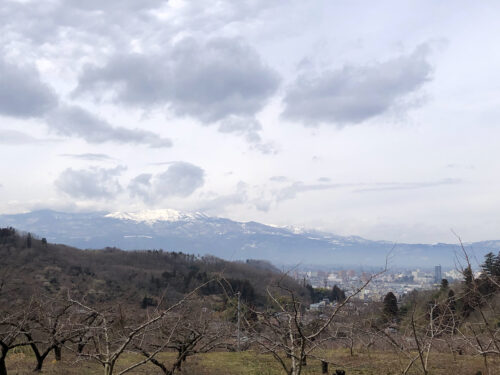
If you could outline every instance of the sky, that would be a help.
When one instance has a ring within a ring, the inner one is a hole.
[[[466,241],[500,239],[500,43],[499,1],[360,1],[168,0],[1,0],[0,11],[0,214],[17,213],[46,208],[68,212],[93,211],[135,211],[167,208],[276,225],[291,225],[368,238],[404,242],[456,242],[455,232]]]

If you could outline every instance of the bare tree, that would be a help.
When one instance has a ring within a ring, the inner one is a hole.
[[[463,293],[460,297],[465,308],[468,320],[457,329],[457,333],[461,338],[467,348],[471,349],[474,353],[483,357],[485,369],[488,374],[492,374],[488,359],[491,355],[496,357],[500,356],[500,325],[494,321],[498,318],[500,308],[498,300],[495,296],[499,293],[500,289],[498,281],[498,276],[495,274],[489,274],[483,269],[482,279],[477,279],[472,271],[472,266],[470,257],[463,244],[461,238],[457,236],[462,250],[462,258],[465,264],[461,266],[464,277]],[[498,265],[496,266],[500,267],[500,259]]]
[[[23,333],[34,353],[37,363],[34,371],[41,371],[45,360],[53,350],[56,361],[61,360],[61,351],[66,342],[71,340],[79,335],[78,329],[75,324],[75,303],[59,298],[51,298],[47,296],[41,296],[35,300]]]
[[[268,296],[272,307],[265,311],[255,311],[259,318],[258,323],[250,326],[255,338],[256,343],[261,347],[264,353],[270,353],[279,364],[287,375],[300,375],[307,364],[307,358],[312,357],[327,363],[332,362],[321,356],[320,349],[328,342],[336,338],[329,329],[337,316],[350,305],[353,300],[373,279],[385,271],[385,269],[380,273],[372,276],[343,301],[338,303],[328,312],[313,320],[303,304],[297,297],[295,291],[278,283],[273,289],[267,288]]]
[[[115,367],[122,354],[127,350],[132,350],[139,338],[143,343],[147,343],[151,333],[161,329],[162,325],[167,317],[176,313],[178,309],[189,301],[206,283],[201,285],[167,308],[160,309],[160,304],[152,311],[148,311],[148,315],[139,322],[135,317],[128,319],[121,308],[115,309],[111,308],[106,310],[94,308],[79,301],[71,299],[69,301],[79,307],[83,315],[95,317],[90,321],[83,319],[81,330],[89,333],[88,342],[80,352],[75,351],[79,357],[96,361],[103,366],[104,375],[111,375],[115,373]],[[168,339],[164,344],[157,347],[143,359],[116,373],[121,375],[149,362],[159,353],[165,350],[169,341]]]
[[[150,343],[145,344],[139,339],[139,345],[136,345],[136,350],[151,361],[155,365],[160,368],[163,373],[167,375],[172,375],[178,371],[181,371],[183,363],[191,356],[201,353],[206,353],[218,348],[226,348],[231,335],[229,322],[216,318],[215,313],[197,302],[193,302],[184,306],[177,312],[166,317],[159,328],[150,339]],[[151,352],[157,351],[159,347],[162,348],[175,351],[176,355],[173,363],[168,364],[157,359],[151,356]]]
[[[0,276],[0,375],[7,375],[6,361],[6,357],[9,351],[18,347],[30,345],[30,342],[26,340],[24,335],[29,320],[29,316],[32,309],[32,301],[12,301],[12,297],[18,290],[11,284],[12,274],[5,270]],[[16,232],[11,228],[7,230],[1,229],[8,234]]]
[[[26,307],[10,308],[15,312],[1,311],[0,318],[0,375],[7,375],[6,360],[7,353],[11,350],[18,347],[29,345],[31,342],[23,339],[23,336],[26,331],[26,326],[29,319],[29,314],[31,307],[29,303]]]

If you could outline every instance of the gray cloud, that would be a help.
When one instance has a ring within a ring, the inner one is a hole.
[[[61,154],[60,156],[66,157],[83,160],[90,161],[110,161],[115,160],[109,156],[105,154],[91,153],[85,153],[83,154]]]
[[[463,181],[459,179],[450,178],[446,178],[441,180],[425,182],[394,182],[366,183],[362,182],[358,183],[330,183],[306,184],[300,181],[295,182],[285,187],[274,192],[274,195],[276,202],[293,199],[299,194],[312,191],[319,191],[345,188],[352,189],[353,192],[367,192],[405,190],[410,190],[431,188],[440,186],[460,184]]]
[[[64,42],[68,39],[87,43],[90,48],[102,42],[114,40],[118,43],[126,39],[130,41],[132,33],[136,38],[139,31],[144,32],[155,18],[149,11],[167,2],[158,0],[108,0],[104,1],[88,0],[83,1],[75,0],[61,0],[57,1],[0,1],[0,30],[7,34],[11,40],[26,42],[32,42],[35,48],[47,43],[53,43]],[[58,50],[58,55],[64,55],[68,50]]]
[[[172,147],[171,139],[161,137],[155,133],[138,129],[130,129],[123,127],[114,127],[104,120],[77,106],[68,106],[58,105],[58,99],[52,88],[41,81],[38,72],[33,65],[15,65],[7,63],[0,56],[0,115],[25,118],[34,117],[44,118],[50,129],[63,136],[74,136],[82,138],[91,143],[101,143],[109,141],[119,143],[145,144],[151,147]],[[39,141],[30,136],[7,131],[3,143],[33,143]]]
[[[154,187],[156,194],[162,197],[175,196],[186,197],[190,195],[204,184],[204,171],[199,167],[186,162],[176,162],[171,164],[167,170],[155,176]]]
[[[250,47],[238,39],[216,38],[202,44],[192,39],[184,39],[165,51],[162,55],[126,54],[116,55],[103,66],[87,66],[80,77],[75,95],[88,94],[95,96],[113,89],[115,102],[139,107],[168,105],[177,115],[185,115],[193,117],[203,122],[215,122],[231,115],[246,117],[251,117],[262,108],[278,86],[279,80],[276,73],[261,62],[259,55]],[[252,128],[256,124],[250,124],[248,133],[252,135]]]
[[[263,212],[268,212],[272,207],[277,205],[284,201],[296,199],[300,194],[317,191],[323,191],[341,189],[347,189],[356,193],[364,193],[381,191],[425,189],[442,186],[458,184],[462,182],[460,179],[444,179],[436,181],[424,182],[392,182],[370,183],[359,182],[357,183],[326,183],[327,178],[320,178],[320,183],[305,183],[301,181],[291,182],[282,187],[269,189],[265,186],[251,186],[243,182],[239,182],[234,192],[229,194],[221,195],[216,195],[205,200],[200,203],[198,209],[205,212],[215,214],[223,213],[228,207],[244,205]],[[274,182],[284,182],[289,181],[285,176],[273,176],[270,180]]]
[[[166,162],[154,162],[148,163],[148,165],[157,166],[161,166],[168,165],[172,164],[172,161],[168,161]]]
[[[326,71],[320,74],[301,74],[289,88],[284,99],[285,109],[282,117],[295,121],[302,122],[306,125],[316,125],[322,123],[330,123],[338,125],[343,125],[359,123],[382,114],[399,105],[406,96],[414,92],[431,79],[432,68],[427,60],[428,50],[427,45],[422,45],[409,55],[404,55],[387,61],[365,66],[355,66],[347,65],[338,70]]]
[[[213,214],[220,214],[225,212],[228,207],[246,205],[244,206],[264,212],[268,212],[275,202],[267,197],[265,189],[255,190],[248,184],[243,181],[239,181],[233,193],[221,195],[214,194],[200,203],[199,208],[201,211]]]
[[[199,35],[205,36],[211,33],[220,31],[224,26],[255,18],[268,9],[278,5],[262,0],[243,0],[236,2],[228,0],[218,1],[215,7],[213,2],[206,0],[184,3],[182,7],[175,9],[176,18],[174,23],[159,16],[159,12],[152,12],[166,5],[168,0],[108,0],[104,1],[94,0],[57,0],[53,1],[0,1],[0,30],[11,38],[28,39],[38,47],[43,43],[59,42],[69,37],[91,43],[106,40],[127,46],[131,39],[171,38],[180,34]]]
[[[83,1],[79,0],[65,0],[64,5],[80,10],[93,12],[97,11],[102,12],[118,11],[123,12],[123,11],[134,12],[156,8],[167,2],[167,0],[143,0],[139,1],[135,0],[108,0],[104,1],[98,0],[87,0]]]
[[[157,148],[164,147],[171,147],[172,143],[170,139],[161,137],[155,133],[138,129],[130,129],[122,127],[113,127],[106,121],[95,116],[84,109],[76,106],[70,106],[68,107],[62,107],[50,114],[47,119],[47,123],[50,128],[59,134],[65,136],[75,136],[80,137],[91,143],[99,143],[110,142],[123,143],[144,144],[148,146]]]
[[[424,182],[396,183],[394,183],[364,184],[367,186],[354,190],[357,192],[388,191],[395,190],[410,190],[436,187],[446,185],[454,185],[458,184],[462,182],[462,180],[453,178],[446,178],[441,180],[436,181]]]
[[[177,161],[170,163],[168,169],[161,173],[155,175],[149,174],[141,174],[132,179],[128,186],[129,192],[132,197],[139,197],[147,203],[153,203],[168,197],[187,197],[204,185],[204,176],[205,174],[203,169],[190,163]]]
[[[347,186],[352,186],[352,184],[306,184],[300,181],[294,183],[277,191],[275,195],[275,198],[277,202],[296,198],[297,194],[311,191],[315,191],[328,190],[335,189]]]
[[[460,164],[450,163],[452,164],[448,164],[444,167],[452,169],[465,169],[474,170],[475,168],[475,166],[471,164]]]
[[[284,182],[288,181],[288,178],[284,176],[272,176],[270,179],[270,181],[275,182]]]
[[[223,133],[235,133],[244,136],[248,142],[253,143],[261,143],[261,138],[258,133],[262,128],[261,124],[257,120],[253,118],[244,118],[232,116],[220,122],[219,131]]]
[[[229,130],[226,125],[221,125],[221,132],[228,132],[245,137],[253,149],[263,153],[276,153],[275,147],[258,139],[260,130],[255,128],[253,117],[276,91],[279,84],[279,76],[263,63],[255,50],[240,39],[213,37],[204,42],[198,35],[208,36],[202,29],[218,30],[224,24],[246,20],[257,15],[270,7],[265,1],[243,1],[237,4],[225,0],[215,8],[207,2],[186,5],[174,11],[180,24],[167,22],[151,10],[167,4],[166,0],[153,0],[137,1],[133,0],[87,1],[70,0],[45,2],[0,2],[0,41],[16,47],[12,49],[17,55],[31,49],[37,53],[41,45],[51,46],[42,53],[50,59],[74,67],[74,71],[82,71],[75,95],[86,93],[96,97],[105,92],[112,93],[116,102],[143,109],[168,107],[176,115],[193,117],[208,125],[233,115],[244,118],[243,122],[248,125],[247,131]],[[81,67],[90,55],[93,61],[108,60],[103,66],[89,65]],[[49,103],[46,108],[35,110],[37,117],[57,104]],[[137,46],[144,54],[128,52]],[[162,52],[151,52],[156,45],[161,45]],[[109,56],[110,51],[128,51],[121,53]],[[191,34],[193,39],[178,36]]]
[[[186,1],[178,15],[180,24],[182,25],[184,31],[188,30],[192,33],[198,33],[201,35],[205,35],[215,31],[219,31],[228,25],[237,27],[246,21],[256,20],[262,15],[272,9],[284,6],[290,8],[291,2],[282,3],[263,0],[241,0],[237,1],[227,0],[219,0],[215,7],[213,1],[207,0],[200,0],[196,1]]]
[[[122,188],[118,180],[118,178],[126,168],[122,166],[120,166],[109,169],[95,167],[84,170],[76,170],[69,168],[63,171],[55,181],[55,186],[61,191],[74,198],[89,199],[108,199],[113,197],[121,192]]]
[[[240,181],[237,185],[234,193],[227,194],[221,195],[216,195],[208,199],[201,203],[198,209],[203,212],[206,212],[212,214],[218,214],[223,213],[226,209],[228,207],[236,205],[240,205],[248,203],[249,199],[248,194],[248,184],[242,181]]]
[[[148,203],[152,203],[152,188],[151,181],[153,174],[140,174],[131,180],[128,186],[128,189],[131,197],[138,197]]]
[[[9,145],[37,144],[41,144],[49,142],[57,142],[57,140],[51,139],[42,139],[36,138],[26,133],[15,130],[6,129],[4,130],[0,130],[0,144]]]
[[[57,96],[51,87],[41,81],[39,74],[34,66],[7,63],[0,55],[0,114],[15,117],[27,118],[32,117],[37,117],[42,115],[57,105]]]
[[[230,116],[220,122],[218,130],[222,133],[229,133],[236,134],[245,138],[247,142],[251,144],[252,148],[265,154],[274,154],[278,152],[272,143],[264,143],[259,133],[261,131],[262,127],[259,121],[254,118],[247,118],[236,116]]]

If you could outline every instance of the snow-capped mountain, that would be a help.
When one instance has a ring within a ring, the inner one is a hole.
[[[205,255],[210,254],[230,260],[245,259],[261,259],[268,260],[278,265],[312,264],[317,265],[350,265],[379,266],[385,263],[386,256],[393,247],[393,243],[386,241],[373,241],[354,236],[345,237],[323,232],[295,227],[280,227],[251,222],[238,222],[223,218],[210,217],[200,213],[185,213],[169,209],[163,210],[150,210],[130,213],[122,212],[65,213],[45,210],[13,215],[0,215],[0,227],[11,226],[20,230],[32,232],[40,237],[45,237],[51,242],[62,243],[81,248],[93,248],[118,247],[126,250],[137,249],[160,249]],[[396,266],[432,266],[440,264],[444,266],[453,266],[460,249],[458,245],[450,244],[397,244],[391,254],[390,263]],[[497,252],[500,248],[500,241],[487,241],[466,245],[481,261],[485,253],[492,251]]]
[[[105,217],[124,220],[129,220],[137,222],[142,222],[152,224],[161,221],[168,221],[172,222],[179,221],[187,221],[207,218],[207,216],[203,214],[198,212],[194,213],[184,213],[176,210],[170,209],[158,209],[154,210],[145,210],[137,212],[127,213],[129,212],[116,212],[105,215]]]

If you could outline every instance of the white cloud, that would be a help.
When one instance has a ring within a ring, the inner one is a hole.
[[[109,169],[95,167],[84,170],[76,170],[69,168],[63,171],[55,181],[55,186],[61,191],[74,198],[96,200],[113,198],[123,190],[118,178],[126,169],[123,165]]]
[[[141,174],[132,179],[128,186],[131,197],[139,197],[147,203],[154,203],[170,197],[178,197],[185,198],[189,196],[204,185],[204,179],[205,173],[203,169],[190,163],[178,161],[170,163],[169,167],[164,171],[155,175],[148,173]]]

